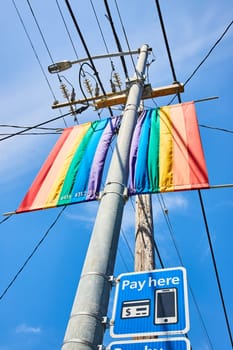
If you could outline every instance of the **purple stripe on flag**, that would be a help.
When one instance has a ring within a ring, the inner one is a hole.
[[[88,185],[88,193],[86,199],[87,200],[94,200],[100,189],[101,182],[104,164],[108,149],[112,139],[114,132],[120,121],[120,117],[114,117],[116,118],[109,119],[109,121],[102,135],[97,148],[96,151],[93,161],[90,173]]]
[[[143,111],[139,117],[133,135],[131,145],[130,154],[130,158],[129,162],[130,166],[130,169],[129,174],[130,172],[129,187],[132,192],[134,192],[131,190],[135,189],[134,179],[135,177],[135,166],[137,158],[138,146],[140,136],[142,125],[144,121],[146,114],[147,111]]]

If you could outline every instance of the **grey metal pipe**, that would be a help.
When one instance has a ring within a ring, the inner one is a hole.
[[[109,169],[102,199],[101,199],[90,242],[74,302],[70,318],[68,323],[62,350],[92,350],[97,349],[97,346],[102,344],[105,327],[102,322],[102,317],[106,316],[107,312],[111,287],[108,277],[113,275],[116,254],[123,212],[125,202],[124,193],[128,177],[128,166],[129,152],[132,135],[137,119],[137,113],[141,98],[144,81],[144,76],[149,48],[147,45],[143,45],[140,50],[135,76],[132,79],[126,106],[124,112],[121,126],[112,158]]]

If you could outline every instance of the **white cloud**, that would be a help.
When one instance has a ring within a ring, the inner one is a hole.
[[[96,201],[92,201],[94,202],[90,202],[78,203],[78,204],[74,206],[70,206],[68,212],[67,210],[64,214],[67,219],[81,222],[85,222],[90,223],[95,221],[96,214],[98,207],[98,202]]]
[[[175,210],[186,209],[188,206],[188,202],[184,195],[180,194],[174,194],[174,193],[168,196],[164,196],[164,201],[166,205],[167,209]]]
[[[167,214],[168,214],[172,211],[173,212],[178,212],[186,210],[188,206],[188,201],[185,197],[185,196],[181,194],[172,193],[168,193],[166,194],[159,194],[158,196],[154,196],[152,197],[153,209],[153,215],[156,222],[161,222],[163,219],[163,211]]]
[[[40,327],[36,327],[30,326],[24,323],[21,324],[16,327],[16,333],[25,333],[29,334],[27,333],[34,334],[40,334],[42,331]]]

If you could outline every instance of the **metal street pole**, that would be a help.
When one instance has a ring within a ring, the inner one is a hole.
[[[148,53],[149,49],[147,45],[143,45],[140,50],[138,61],[136,67],[136,72],[132,80],[127,101],[124,112],[121,126],[110,165],[103,195],[99,207],[88,250],[84,264],[81,277],[68,324],[62,348],[64,350],[96,350],[98,345],[102,344],[105,326],[102,321],[107,314],[111,284],[108,278],[113,275],[115,261],[125,199],[124,192],[127,184],[128,174],[128,164],[129,152],[132,134],[137,120],[137,114],[140,103],[144,82],[144,77]]]

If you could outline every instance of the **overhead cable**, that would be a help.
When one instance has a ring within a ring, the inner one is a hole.
[[[130,245],[124,232],[122,228],[121,227],[121,232],[124,239],[129,250],[131,256],[134,260],[134,255],[131,247],[130,246]]]
[[[201,208],[204,221],[206,229],[207,236],[211,254],[213,264],[218,287],[222,305],[224,313],[227,329],[229,336],[232,348],[233,348],[233,340],[231,332],[230,325],[227,314],[227,312],[225,304],[220,280],[215,257],[212,243],[209,229],[206,214],[204,204],[202,197],[201,191],[199,190],[198,189],[198,194],[201,205]]]
[[[28,126],[17,125],[7,124],[0,124],[0,127],[12,128],[16,128],[23,129],[28,128]],[[59,131],[62,129],[60,128],[53,128],[43,127],[39,127],[36,129],[41,130],[57,131]]]
[[[215,48],[220,42],[226,34],[232,25],[233,23],[233,21],[231,21],[226,28],[222,34],[219,38],[211,48],[209,51],[200,63],[195,69],[188,79],[185,81],[184,86],[188,83],[199,69],[202,65],[207,59]]]
[[[55,102],[57,100],[55,94],[49,81],[46,74],[38,55],[34,45],[32,41],[28,31],[26,27],[22,17],[18,9],[14,0],[12,0],[12,2],[14,6],[20,21],[22,25],[28,40],[35,56],[40,67],[42,73],[45,79],[53,98]],[[31,6],[29,2],[28,3],[28,4],[34,19],[36,23],[41,36],[46,48],[49,55],[53,63],[53,60],[49,49],[39,25]],[[64,118],[63,120],[65,125],[67,128],[67,124]]]
[[[23,136],[38,135],[56,135],[62,133],[60,132],[34,132],[32,133],[24,133],[19,135],[19,136]],[[15,134],[9,133],[0,133],[0,136],[15,136]]]
[[[222,128],[209,126],[201,124],[197,124],[201,127],[206,128],[219,131],[230,133],[233,133],[233,130],[226,129]]]
[[[204,63],[213,51],[221,41],[228,31],[232,25],[233,23],[233,21],[231,21],[226,28],[219,38],[214,44],[203,59],[194,70],[185,82],[184,85],[185,86],[193,77],[199,69]],[[176,94],[169,103],[170,105],[173,102],[176,96]]]
[[[47,236],[51,230],[55,225],[58,221],[62,214],[66,208],[66,206],[64,206],[56,217],[55,219],[46,231],[42,238],[41,239],[34,248],[30,255],[28,257],[25,261],[21,267],[12,279],[8,285],[5,289],[0,296],[0,300],[2,300],[5,295],[15,282],[16,280],[22,272],[28,263],[32,258],[38,249],[44,241]]]
[[[60,6],[58,2],[58,0],[56,0],[56,3],[60,14],[64,25],[68,36],[74,51],[77,59],[78,61],[79,57],[77,53],[77,51],[75,47],[74,42],[70,33],[64,17]]]
[[[99,19],[98,18],[97,13],[96,11],[92,0],[90,0],[91,5],[96,19],[101,35],[105,46],[106,52],[109,54],[110,53],[105,39],[100,23]]]
[[[32,14],[33,18],[35,22],[41,37],[45,47],[50,58],[52,63],[54,64],[54,61],[48,46],[42,31],[36,17],[29,0],[27,0],[28,5]],[[70,106],[70,109],[73,115],[75,115],[75,110],[73,106]],[[62,81],[61,78],[59,74],[57,74],[58,79],[61,85],[62,85]],[[69,103],[70,102],[69,98],[67,95],[66,97]],[[65,125],[67,126],[65,119],[64,121]]]
[[[13,6],[14,4],[15,9],[25,33],[32,49],[39,65],[43,75],[45,79],[51,93],[54,99],[55,101],[56,99],[56,98],[52,88],[50,84],[44,69],[38,55],[31,39],[24,22],[22,17],[14,0],[12,0]]]
[[[166,205],[163,197],[162,194],[159,194],[158,198],[161,210],[162,210],[165,220],[167,224],[170,235],[178,257],[180,262],[181,266],[184,266],[183,261],[183,260],[179,251],[178,246],[175,239],[174,232]],[[192,288],[189,282],[188,285],[190,291],[199,317],[201,321],[202,326],[205,332],[208,343],[211,349],[213,349],[213,346],[209,335],[203,318],[198,304]]]
[[[105,96],[106,94],[106,93],[102,83],[100,79],[99,74],[96,68],[90,53],[85,41],[85,40],[80,29],[77,21],[70,4],[68,0],[65,0],[65,2],[67,6],[69,12],[73,22],[78,33],[81,41],[83,45],[89,60],[93,68],[94,73],[102,91]],[[109,109],[111,116],[113,115],[110,107]]]
[[[156,242],[154,238],[153,241],[154,248],[160,263],[160,265],[163,269],[165,267],[162,260],[158,247],[158,244],[157,246]]]
[[[28,4],[30,10],[32,14],[32,15],[37,27],[40,34],[43,42],[46,48],[48,54],[53,64],[54,64],[54,61],[48,46],[42,31],[36,17],[29,0],[26,0]]]
[[[229,323],[227,315],[224,301],[219,278],[216,264],[211,245],[210,235],[206,217],[203,203],[200,190],[198,190],[200,202],[206,230],[210,247],[216,275],[216,278],[218,283],[219,291],[226,321],[228,331],[230,339],[232,346],[233,346],[232,336],[230,330]],[[184,85],[186,85],[209,56],[213,50],[221,40],[227,32],[232,24],[233,24],[233,20],[227,27],[223,33],[198,66],[191,75],[186,81]],[[165,29],[163,31],[164,39],[167,44],[166,45],[167,51],[169,58],[170,64],[172,71],[173,77],[176,81],[176,76],[174,66],[172,61],[171,54],[167,40]],[[158,12],[160,13],[161,23],[162,28],[164,27],[161,13],[158,0],[155,0],[157,5]],[[177,96],[175,95],[169,104],[171,104],[174,99]],[[181,98],[178,94],[179,103],[181,103]]]
[[[112,17],[110,9],[108,5],[108,1],[106,0],[104,0],[105,7],[107,12],[107,17],[110,23],[114,37],[117,47],[117,48],[119,52],[123,52],[120,42],[120,41],[117,34]],[[125,76],[127,79],[129,78],[127,68],[125,61],[124,56],[120,56],[120,57],[122,64]]]
[[[129,51],[131,51],[131,48],[129,42],[128,37],[126,33],[125,26],[124,26],[121,14],[116,0],[115,0],[115,4],[117,11],[120,21],[122,29],[127,45]],[[130,55],[131,59],[134,69],[135,73],[136,71],[136,65],[133,58],[133,55]]]
[[[164,39],[167,52],[171,69],[174,82],[177,82],[177,79],[173,62],[169,45],[167,37],[164,23],[163,18],[160,7],[159,0],[155,0],[156,5],[159,17],[161,27]],[[177,93],[179,103],[181,103],[181,97],[179,92],[178,95]]]
[[[6,217],[0,221],[0,225],[1,224],[8,220],[12,215],[10,215]]]
[[[121,258],[127,272],[130,272],[131,271],[128,266],[123,254],[121,251],[120,246],[119,248],[119,254]]]
[[[35,125],[27,128],[23,130],[21,130],[15,133],[4,137],[0,139],[0,141],[2,141],[12,137],[16,136],[33,129],[37,128],[41,126],[57,120],[69,115],[73,113],[69,112],[68,113],[58,116],[46,121]],[[88,106],[83,106],[79,108],[74,112],[78,113],[82,113],[86,108],[87,110]]]

